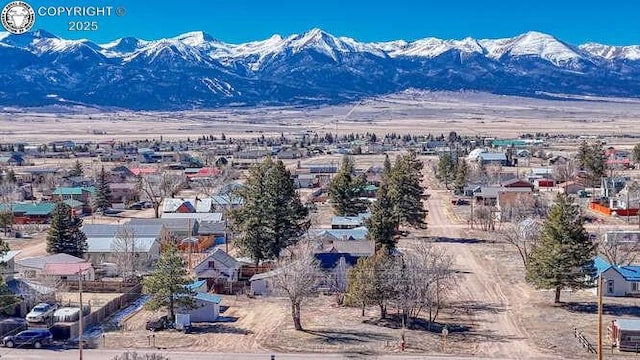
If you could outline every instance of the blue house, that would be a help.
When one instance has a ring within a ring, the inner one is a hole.
[[[594,265],[596,269],[596,280],[599,276],[603,276],[603,296],[623,297],[624,296],[635,296],[640,295],[640,266],[634,265],[612,265],[604,259],[600,257],[596,257],[594,260]]]

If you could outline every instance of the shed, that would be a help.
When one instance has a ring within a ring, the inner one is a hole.
[[[191,322],[214,322],[219,316],[221,298],[218,296],[201,292],[197,292],[194,296],[194,308],[190,309],[181,309],[177,312],[180,314],[189,314]]]
[[[637,351],[640,347],[640,320],[634,319],[615,319],[608,328],[608,335],[612,345],[616,347],[621,351]]]

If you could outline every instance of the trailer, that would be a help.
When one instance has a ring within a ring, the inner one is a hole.
[[[611,324],[608,328],[608,335],[612,345],[620,351],[636,352],[640,351],[640,320],[622,319],[618,319],[611,322]]]

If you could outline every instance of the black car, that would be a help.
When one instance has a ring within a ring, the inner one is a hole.
[[[15,346],[33,346],[34,348],[39,349],[46,345],[50,345],[53,337],[51,332],[47,329],[29,329],[21,332],[15,335],[3,337],[3,343],[5,347],[12,348]]]
[[[168,318],[167,316],[163,316],[156,319],[148,320],[145,327],[146,330],[155,331],[163,330],[167,328],[168,328],[169,324]]]

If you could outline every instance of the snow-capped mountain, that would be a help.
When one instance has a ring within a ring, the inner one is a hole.
[[[0,105],[33,106],[50,104],[59,98],[89,104],[137,109],[176,109],[223,106],[227,104],[312,104],[341,102],[414,88],[419,89],[450,90],[470,89],[505,94],[536,96],[539,92],[640,97],[640,46],[614,46],[592,43],[572,45],[547,34],[532,31],[512,38],[446,40],[434,38],[367,43],[344,37],[338,37],[316,28],[304,33],[286,36],[274,35],[268,39],[238,44],[225,43],[204,32],[190,32],[166,39],[148,40],[126,37],[102,45],[86,40],[66,40],[43,30],[17,35],[0,32],[0,80]],[[58,97],[45,96],[56,93]]]

